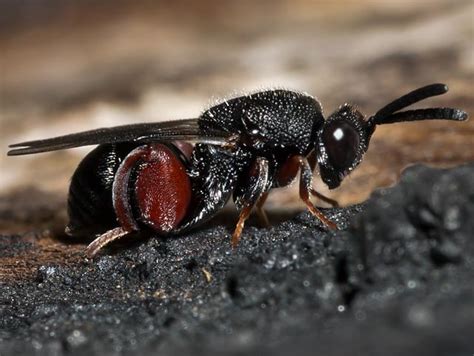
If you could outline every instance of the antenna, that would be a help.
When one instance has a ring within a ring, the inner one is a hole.
[[[430,120],[432,119],[462,121],[466,120],[468,116],[467,113],[459,109],[449,108],[434,108],[410,110],[400,112],[396,112],[418,102],[430,97],[445,94],[448,90],[448,86],[441,83],[435,83],[417,89],[410,92],[391,102],[375,113],[368,121],[369,127],[375,127],[375,125],[386,124],[409,121]]]

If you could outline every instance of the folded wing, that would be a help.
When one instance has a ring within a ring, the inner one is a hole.
[[[199,127],[199,119],[193,119],[180,120],[152,123],[147,123],[135,124],[106,128],[101,128],[47,139],[30,141],[10,145],[11,150],[8,153],[9,156],[33,154],[58,150],[68,149],[83,146],[112,143],[127,142],[162,142],[179,140],[212,144],[221,145],[225,144],[231,133],[215,129],[203,129]]]

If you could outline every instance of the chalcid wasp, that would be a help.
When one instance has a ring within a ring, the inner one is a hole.
[[[232,196],[240,215],[232,237],[232,247],[237,246],[246,220],[254,207],[263,220],[268,221],[262,208],[270,190],[288,185],[300,174],[299,195],[311,213],[328,228],[334,229],[338,227],[315,207],[310,199],[310,195],[334,205],[334,201],[315,191],[312,186],[313,172],[317,166],[322,180],[331,190],[338,187],[343,179],[360,163],[377,125],[432,119],[464,121],[468,115],[462,110],[451,108],[431,108],[400,111],[408,106],[427,98],[445,93],[449,90],[445,84],[433,84],[415,90],[395,100],[367,118],[352,105],[344,104],[325,120],[321,105],[315,98],[306,94],[287,90],[269,90],[238,97],[209,108],[197,118],[165,122],[136,124],[92,130],[48,139],[12,144],[8,155],[24,155],[98,144],[81,162],[72,177],[68,197],[69,223],[65,231],[72,236],[98,236],[87,248],[88,255],[93,256],[108,243],[132,232],[148,229],[159,235],[177,235],[195,227],[215,216]]]

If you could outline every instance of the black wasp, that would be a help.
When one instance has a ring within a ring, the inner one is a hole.
[[[288,186],[300,174],[299,194],[311,213],[329,228],[337,228],[336,224],[324,216],[310,201],[310,194],[328,203],[336,203],[312,189],[313,171],[317,165],[322,179],[330,189],[338,187],[343,179],[360,163],[377,125],[408,121],[435,119],[462,121],[467,119],[467,114],[462,110],[450,108],[434,108],[399,111],[426,98],[446,93],[449,89],[443,84],[433,84],[415,90],[395,100],[366,119],[353,105],[344,104],[325,120],[321,106],[316,99],[306,94],[284,90],[269,90],[235,98],[212,107],[194,119],[154,123],[146,123],[98,129],[49,139],[26,142],[12,145],[8,155],[32,154],[89,145],[99,145],[83,159],[72,177],[68,200],[69,223],[65,231],[71,235],[99,234],[86,250],[91,257],[108,243],[128,233],[143,229],[150,229],[161,235],[178,234],[193,228],[214,216],[232,196],[240,215],[232,239],[232,246],[237,246],[245,222],[253,208],[265,219],[262,207],[271,188]]]

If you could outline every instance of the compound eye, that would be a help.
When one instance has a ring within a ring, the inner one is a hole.
[[[360,141],[360,137],[358,131],[349,123],[341,121],[334,121],[327,124],[327,126],[323,129],[322,138],[328,157],[329,162],[335,169],[345,169],[351,167],[353,163],[357,158]]]

